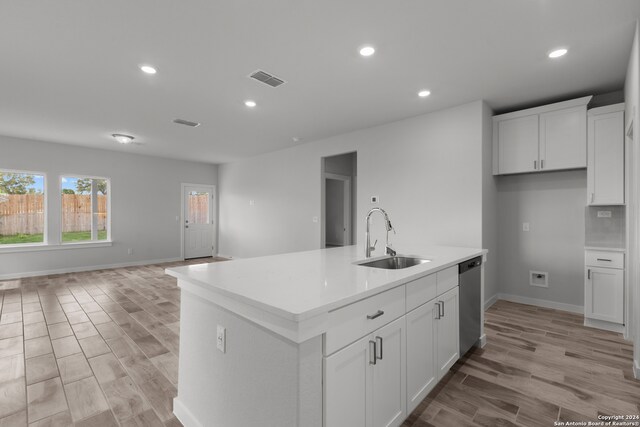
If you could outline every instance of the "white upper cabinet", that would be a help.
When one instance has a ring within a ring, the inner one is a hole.
[[[586,107],[592,96],[496,116],[493,117],[493,174],[497,175],[583,168],[587,167],[587,120]]]
[[[589,205],[611,205],[624,204],[624,104],[616,104],[609,106],[591,109],[588,113],[588,165],[587,174],[588,184],[587,201]]]

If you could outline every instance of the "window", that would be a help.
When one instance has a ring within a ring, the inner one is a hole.
[[[44,174],[16,171],[0,170],[0,245],[10,245],[34,243],[43,243],[45,239],[45,186]]]
[[[110,220],[108,213],[109,199],[109,180],[104,178],[64,176],[61,179],[61,210],[62,214],[61,239],[62,243],[67,243],[91,241],[102,241],[109,240]]]

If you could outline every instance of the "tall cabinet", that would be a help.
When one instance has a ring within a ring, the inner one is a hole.
[[[605,205],[619,205],[625,203],[624,196],[624,115],[625,105],[622,103],[613,105],[591,109],[588,113],[588,136],[587,203],[594,206]]]

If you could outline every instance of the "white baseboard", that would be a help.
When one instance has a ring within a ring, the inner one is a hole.
[[[219,252],[216,256],[218,257],[230,259],[238,259],[238,258],[233,256],[220,253]]]
[[[512,302],[524,304],[533,305],[541,307],[554,309],[566,311],[580,314],[584,313],[584,306],[575,305],[540,299],[532,298],[509,294],[499,293],[496,298]]]
[[[593,319],[585,318],[584,321],[584,326],[600,329],[606,330],[618,333],[624,333],[624,325],[612,323],[611,322],[603,321],[597,319]]]
[[[486,344],[487,340],[487,338],[486,334],[483,334],[479,339],[479,346],[480,348],[484,348]]]
[[[177,396],[173,401],[173,413],[183,426],[188,427],[202,427],[202,425],[193,415],[179,399]]]
[[[108,269],[155,264],[170,262],[182,261],[182,258],[168,258],[166,259],[144,260],[131,262],[110,264],[86,266],[70,267],[66,268],[37,271],[23,272],[20,273],[0,274],[0,280],[10,280],[31,277],[79,272]]]
[[[640,361],[635,359],[633,369],[634,373],[634,377],[639,380],[640,380]]]
[[[499,296],[501,294],[495,294],[487,300],[485,300],[484,307],[485,312],[487,310],[500,299]]]

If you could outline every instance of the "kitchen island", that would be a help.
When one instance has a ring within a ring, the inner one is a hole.
[[[457,263],[486,254],[482,249],[450,247],[425,247],[402,251],[430,260],[425,263],[404,269],[388,270],[357,265],[364,258],[361,247],[351,246],[208,264],[194,265],[167,269],[166,273],[177,278],[181,293],[181,321],[178,395],[174,401],[174,413],[185,426],[237,426],[256,425],[271,426],[398,425],[438,381],[438,370],[447,370],[457,359]],[[438,366],[437,343],[451,354]],[[381,395],[375,384],[383,384],[387,396]],[[437,341],[439,320],[444,320],[440,327],[441,341]],[[411,328],[412,317],[422,329]],[[423,360],[436,357],[431,366]],[[422,343],[414,346],[413,334]],[[428,352],[423,358],[419,351]]]

